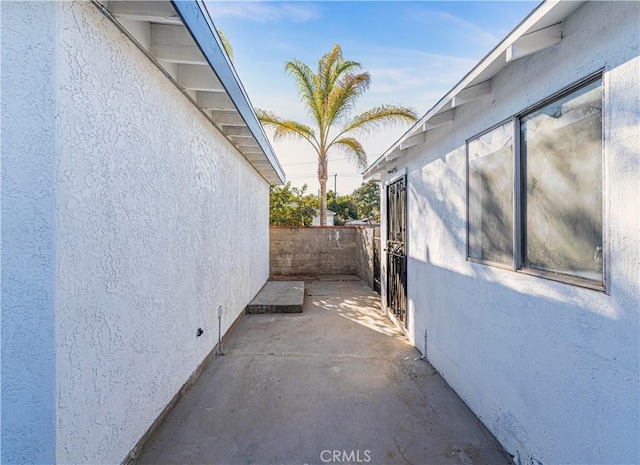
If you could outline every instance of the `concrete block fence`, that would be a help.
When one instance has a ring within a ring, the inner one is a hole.
[[[373,244],[374,226],[338,226],[316,227],[284,227],[270,226],[270,275],[274,277],[283,276],[346,275],[358,275],[368,286],[373,287]]]

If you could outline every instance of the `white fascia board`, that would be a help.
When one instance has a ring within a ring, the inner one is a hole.
[[[429,119],[442,112],[445,107],[450,104],[454,97],[460,93],[466,88],[490,79],[507,65],[506,57],[508,48],[520,38],[531,32],[562,22],[568,16],[582,5],[585,1],[551,0],[547,0],[534,9],[531,13],[520,22],[508,36],[493,49],[460,81],[397,141],[365,170],[366,174],[398,147],[404,140],[422,130]],[[491,66],[498,63],[499,67]]]
[[[237,109],[239,116],[244,122],[251,133],[260,146],[266,158],[280,181],[284,184],[285,178],[284,172],[271,146],[234,68],[229,60],[206,8],[206,4],[201,0],[191,2],[170,0],[172,5],[193,39]]]

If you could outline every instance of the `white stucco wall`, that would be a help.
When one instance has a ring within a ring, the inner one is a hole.
[[[335,214],[336,213],[332,212],[327,211],[326,218],[326,226],[334,226]],[[314,216],[312,222],[312,226],[320,226],[320,219],[319,214],[318,216]]]
[[[59,3],[58,86],[57,276],[57,460],[66,463],[111,463],[121,461],[217,341],[216,306],[225,307],[224,332],[268,278],[268,185],[178,90],[91,4]],[[195,338],[198,327],[205,329],[203,336]]]
[[[639,4],[634,2],[588,2],[565,21],[564,38],[558,45],[512,63],[492,80],[492,94],[456,109],[455,122],[428,132],[426,143],[410,148],[408,156],[398,161],[397,171],[408,170],[408,333],[422,352],[427,331],[426,356],[520,464],[568,464],[639,463],[639,394],[640,224],[639,220],[640,122]],[[503,120],[604,66],[605,70],[605,224],[610,256],[608,268],[609,294],[466,261],[465,239],[465,140]]]
[[[16,463],[51,463],[54,459],[55,437],[55,363],[54,240],[55,126],[54,73],[55,27],[53,3],[4,2],[0,3],[1,25],[1,164],[2,172],[0,205],[1,209],[1,338],[0,460],[3,464]]]
[[[4,360],[5,331],[19,331],[11,336],[26,341],[15,348],[35,343],[33,350],[10,362],[14,365],[27,364],[39,357],[50,371],[39,372],[39,364],[15,373],[31,373],[23,383],[13,382],[12,389],[29,388],[48,399],[48,429],[33,415],[9,431],[13,436],[26,431],[25,438],[5,455],[3,438],[3,463],[84,463],[120,463],[218,341],[216,307],[224,305],[223,333],[267,280],[269,267],[268,216],[268,185],[263,179],[160,71],[90,3],[52,2],[36,16],[24,8],[30,2],[20,2],[12,28],[18,35],[34,30],[32,40],[52,45],[43,54],[45,66],[37,58],[24,64],[24,85],[12,84],[29,96],[41,70],[50,72],[43,85],[34,87],[48,96],[51,108],[33,113],[35,142],[28,123],[13,148],[27,148],[28,164],[15,169],[24,177],[15,189],[28,188],[34,183],[45,192],[27,191],[19,204],[5,203],[5,187],[3,183],[3,221],[6,207],[23,228],[11,234],[33,229],[33,223],[44,223],[28,240],[43,242],[42,257],[29,257],[27,265],[17,265],[15,260],[26,257],[22,250],[6,249],[3,224],[3,317],[5,312],[5,261],[22,276],[34,280],[42,277],[52,290],[34,291],[33,298],[20,295],[24,310],[42,302],[42,311],[19,324],[24,312],[17,314],[8,330],[3,319],[3,364]],[[43,460],[20,460],[21,455],[35,437],[43,434]],[[26,157],[12,152],[8,162],[15,166]],[[41,138],[39,128],[51,127]],[[48,374],[39,387],[31,387]],[[3,165],[6,158],[3,132]],[[196,338],[198,327],[205,333]]]

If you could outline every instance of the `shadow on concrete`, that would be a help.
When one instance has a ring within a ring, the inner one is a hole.
[[[301,314],[245,315],[225,349],[226,356],[216,358],[193,387],[182,399],[148,444],[137,462],[143,464],[294,464],[353,463],[388,464],[509,464],[494,438],[437,373],[386,319],[379,309],[379,296],[359,281],[318,281],[307,283],[304,310]]]

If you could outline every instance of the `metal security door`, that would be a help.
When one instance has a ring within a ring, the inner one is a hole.
[[[406,205],[406,175],[387,185],[387,243],[386,247],[387,259],[387,290],[387,308],[400,321],[406,324]]]
[[[374,228],[373,247],[373,289],[379,294],[381,294],[381,248],[380,227]]]

